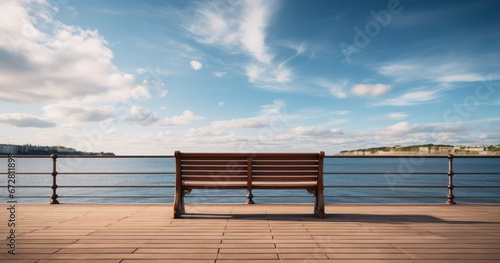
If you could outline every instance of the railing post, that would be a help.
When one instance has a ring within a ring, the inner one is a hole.
[[[456,204],[454,200],[453,189],[454,189],[453,180],[453,176],[454,174],[453,169],[453,164],[452,166],[453,160],[453,154],[449,154],[448,157],[448,162],[449,166],[448,173],[448,191],[447,200],[445,204],[449,205],[453,205]]]
[[[52,195],[50,196],[51,200],[52,201],[48,204],[59,204],[59,201],[57,200],[58,196],[56,193],[57,186],[56,182],[56,178],[58,173],[56,167],[56,163],[58,156],[58,155],[54,153],[54,154],[51,155],[51,157],[53,161],[53,170],[51,174],[53,178],[53,182],[51,187],[52,191]]]

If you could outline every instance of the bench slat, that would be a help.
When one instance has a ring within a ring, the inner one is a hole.
[[[215,166],[197,165],[183,165],[182,167],[182,171],[196,170],[215,171],[236,171],[234,170],[241,171],[245,171],[247,170],[247,166]]]
[[[294,181],[298,182],[302,181],[306,182],[311,181],[317,181],[317,176],[253,176],[252,179],[253,182],[258,181],[281,182]]]
[[[218,181],[222,182],[227,181],[247,181],[247,179],[246,175],[244,176],[229,176],[231,177],[225,176],[212,176],[194,175],[190,175],[188,176],[183,176],[183,181]]]
[[[245,171],[182,171],[183,175],[184,176],[182,177],[191,175],[192,176],[200,175],[211,176],[229,177],[240,176],[247,176],[247,172]]]
[[[181,163],[182,166],[189,165],[208,165],[206,166],[215,165],[234,166],[245,166],[247,165],[246,160],[230,160],[224,159],[222,160],[183,160]]]
[[[297,160],[253,160],[253,165],[256,166],[288,166],[290,165],[295,166],[293,165],[302,166],[314,166],[318,167],[319,163],[316,159],[316,161],[312,161],[306,160],[307,161]]]
[[[292,177],[297,176],[302,176],[306,175],[311,176],[315,176],[317,179],[318,174],[316,170],[316,172],[314,171],[254,171],[252,177],[257,176],[288,176]]]
[[[313,188],[317,187],[317,183],[315,182],[309,182],[306,184],[302,183],[288,182],[280,182],[276,183],[266,182],[256,182],[251,186],[255,189],[298,189]]]
[[[241,189],[246,187],[246,182],[217,182],[197,181],[187,181],[183,183],[183,188],[186,189]]]
[[[258,153],[251,156],[254,161],[263,160],[318,160],[319,158],[319,154],[317,153]]]

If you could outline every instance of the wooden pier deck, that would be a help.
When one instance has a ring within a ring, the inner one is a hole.
[[[17,204],[15,218],[15,255],[8,254],[9,229],[7,225],[10,215],[7,204],[1,204],[0,209],[0,241],[0,262],[191,262],[252,262],[263,263],[294,262],[500,262],[500,205],[326,205],[327,219],[318,219],[312,214],[313,204],[283,205],[187,205],[188,218],[171,219],[172,208],[171,204],[69,204],[51,205]]]

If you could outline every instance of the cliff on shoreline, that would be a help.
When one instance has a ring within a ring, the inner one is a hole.
[[[379,147],[346,151],[342,151],[335,155],[446,155],[450,154],[457,155],[500,155],[500,145],[478,146],[465,146],[461,145],[457,146],[449,145],[442,145],[426,144],[427,145],[399,146],[400,145],[389,147]]]

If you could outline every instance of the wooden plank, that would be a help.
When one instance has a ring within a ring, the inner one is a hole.
[[[280,176],[285,177],[290,176],[288,177],[299,176],[305,176],[303,175],[310,176],[315,176],[316,178],[318,177],[318,173],[316,172],[302,171],[291,171],[285,170],[287,171],[280,170],[282,171],[255,171],[253,172],[253,176]]]
[[[125,205],[118,204],[88,205],[73,205],[17,204],[16,228],[20,234],[16,240],[17,252],[15,259],[7,253],[6,247],[0,251],[0,262],[65,262],[69,261],[90,262],[137,262],[142,261],[181,262],[262,262],[331,262],[336,260],[343,262],[437,262],[498,262],[500,258],[500,205],[351,205],[334,204],[326,207],[331,216],[321,221],[310,214],[311,205],[284,204],[262,205],[222,205],[218,204],[190,205],[186,207],[188,211],[210,211],[219,218],[202,217],[173,220],[166,211],[165,204]],[[5,219],[9,216],[6,204],[0,205],[0,219]],[[0,242],[7,242],[6,228],[0,228]]]
[[[319,162],[317,158],[313,160],[297,159],[288,160],[284,160],[276,158],[276,159],[255,160],[253,160],[253,162],[254,166],[258,167],[265,166],[307,166],[312,167],[317,169]]]
[[[200,175],[196,174],[198,175],[193,175],[183,176],[183,180],[186,181],[210,181],[208,182],[215,181],[223,182],[226,181],[247,181],[247,179],[246,175],[244,176],[220,176],[204,175]]]
[[[245,171],[247,170],[247,166],[242,167],[238,166],[229,166],[201,165],[184,165],[183,164],[182,169],[183,172],[188,171],[200,171],[198,170],[205,171],[220,171],[222,172]]]
[[[247,158],[243,159],[245,160],[231,159],[209,159],[205,160],[195,159],[182,159],[181,164],[184,166],[194,165],[192,166],[200,165],[222,165],[227,166],[225,165],[234,166],[246,166],[246,162]]]
[[[183,178],[186,175],[195,175],[193,176],[201,175],[211,176],[210,175],[233,177],[231,176],[246,176],[246,171],[238,172],[240,171],[215,171],[210,170],[206,171],[182,171]]]

